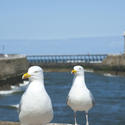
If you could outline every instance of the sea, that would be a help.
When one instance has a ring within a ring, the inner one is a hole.
[[[88,55],[95,54],[114,54],[123,53],[124,51],[124,40],[123,36],[106,36],[104,37],[89,37],[73,38],[61,39],[45,40],[35,39],[37,40],[31,39],[28,40],[24,39],[0,39],[0,53],[9,54],[18,54],[35,55],[70,55],[75,54],[73,55],[84,54],[90,54]]]
[[[85,81],[87,86],[90,90],[95,98],[96,102],[95,106],[89,111],[89,124],[92,125],[125,125],[125,77],[118,76],[114,76],[110,74],[100,74],[93,72],[86,71],[85,74]],[[45,86],[46,90],[50,96],[52,101],[54,112],[54,119],[51,121],[54,123],[67,123],[74,124],[74,119],[73,112],[70,107],[67,106],[66,103],[67,96],[72,84],[73,76],[70,72],[46,72],[44,73],[45,81]],[[1,89],[0,93],[0,121],[19,121],[18,114],[18,105],[20,102],[21,97],[27,87],[29,83],[28,81],[24,81],[23,83],[19,83],[19,85],[17,86],[11,86],[11,90],[2,91]],[[85,117],[85,113],[83,112],[77,112],[77,120],[78,124],[83,125],[85,125],[86,122]]]

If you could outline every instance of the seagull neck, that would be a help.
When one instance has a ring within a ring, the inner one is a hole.
[[[40,81],[43,82],[44,80],[44,78],[42,77],[38,77],[34,76],[36,77],[32,77],[28,80],[30,80],[30,82],[36,81]]]
[[[34,79],[35,82],[39,82],[42,83],[40,82],[44,83],[44,80],[42,79]]]
[[[33,83],[29,85],[34,86],[42,86],[39,88],[45,88],[44,85],[44,80],[42,79],[35,79],[29,82]]]
[[[73,85],[82,85],[83,87],[83,84],[86,88],[84,76],[82,75],[77,75],[79,76],[75,76],[73,81]]]

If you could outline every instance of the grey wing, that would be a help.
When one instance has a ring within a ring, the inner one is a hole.
[[[69,94],[66,99],[66,104],[68,105]]]
[[[95,106],[95,99],[91,92],[89,91],[90,96],[92,100],[92,105]]]
[[[24,97],[26,92],[25,91],[21,98],[19,105],[18,112],[20,115],[22,104],[23,106],[23,97]]]
[[[20,104],[19,105],[18,112],[20,115],[21,109],[23,102],[22,100],[26,93],[26,91],[25,91],[21,98]],[[26,88],[26,90],[28,86],[27,84]]]
[[[66,105],[68,102],[68,100],[69,96],[67,96],[66,101]]]
[[[18,110],[19,115],[21,111],[22,101],[21,99]]]

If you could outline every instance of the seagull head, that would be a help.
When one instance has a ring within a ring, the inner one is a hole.
[[[78,75],[84,75],[84,68],[83,67],[78,65],[79,66],[74,66],[72,72],[73,74]]]
[[[28,72],[23,75],[22,78],[23,79],[27,79],[28,77],[30,81],[37,80],[42,80],[43,78],[43,71],[41,67],[37,66],[31,66],[28,70]]]

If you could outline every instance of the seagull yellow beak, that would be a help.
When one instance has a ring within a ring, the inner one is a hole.
[[[22,77],[22,79],[25,79],[30,77],[32,76],[27,73],[25,73]]]
[[[74,75],[77,71],[73,69],[73,70],[71,71]]]

